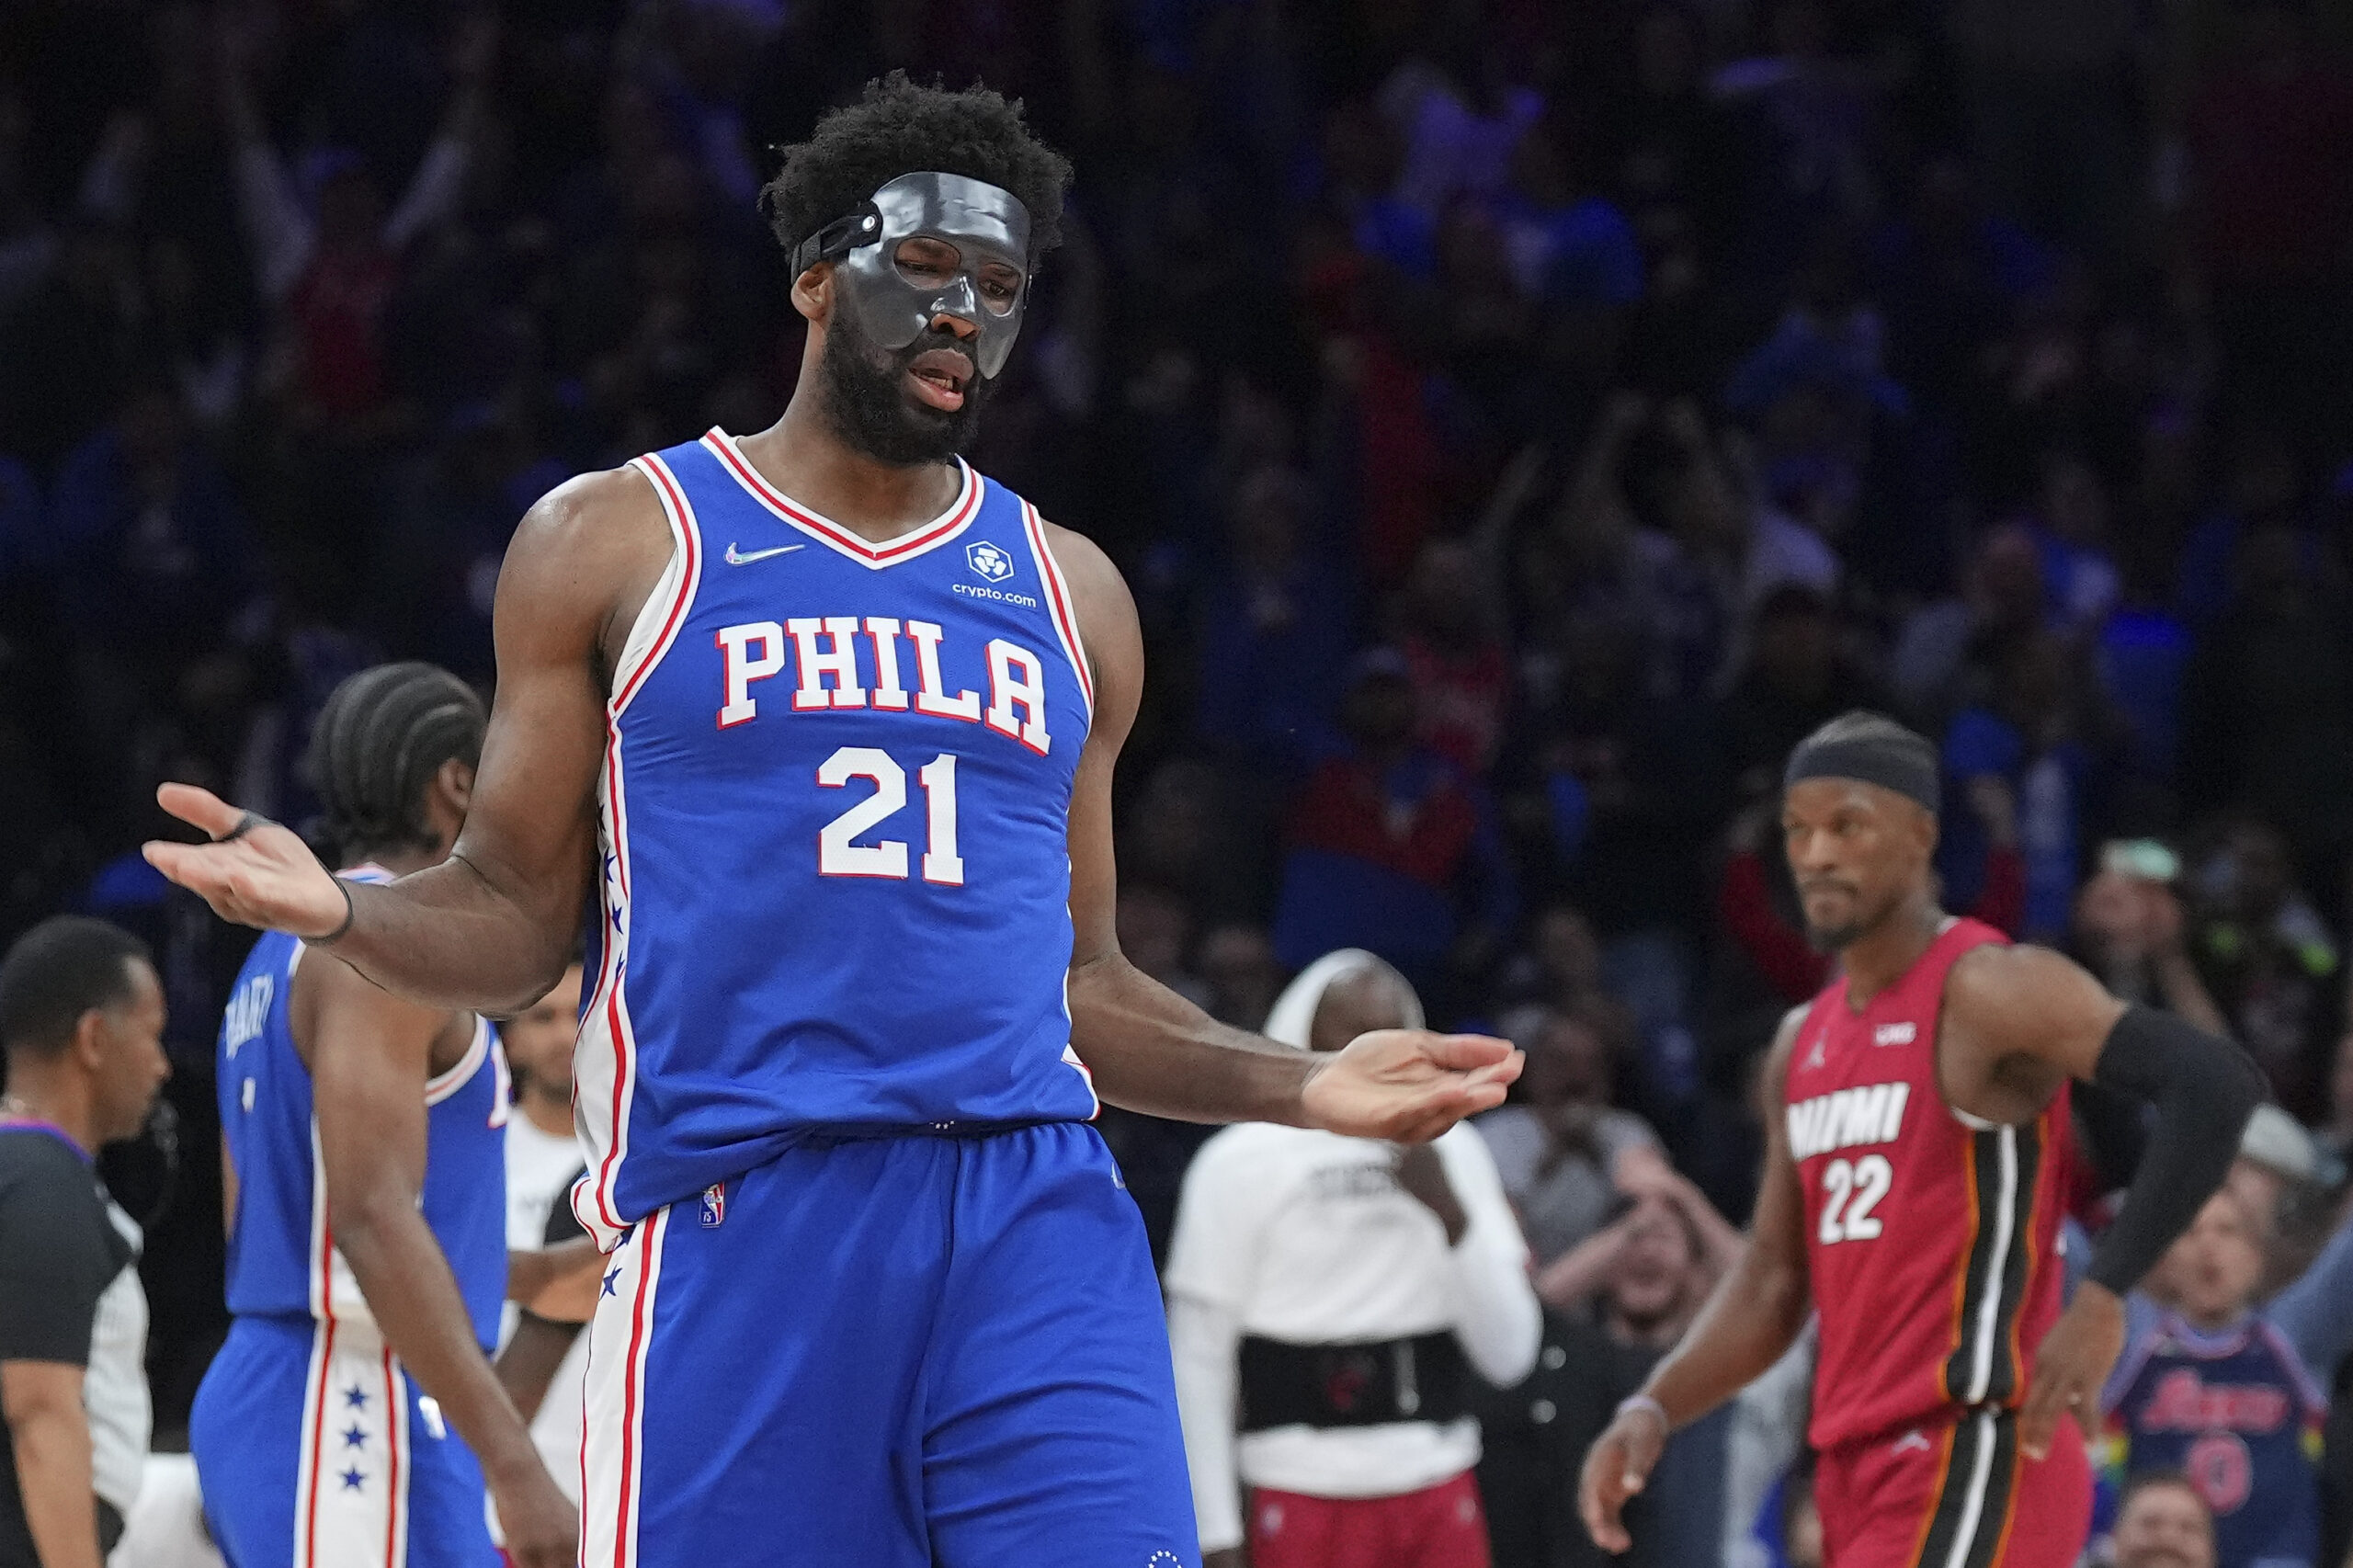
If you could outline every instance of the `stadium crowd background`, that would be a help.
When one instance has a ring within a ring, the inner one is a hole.
[[[1738,1221],[1758,1151],[1749,1078],[1777,1015],[1824,979],[1798,930],[1772,816],[1779,758],[1813,725],[1858,704],[1893,712],[1941,740],[1949,769],[1941,870],[1950,905],[2078,954],[2124,993],[2220,1022],[2258,1058],[2290,1113],[2282,1242],[2329,1230],[2353,1127],[2346,951],[2353,831],[2353,9],[2268,0],[236,0],[221,6],[18,0],[0,6],[0,937],[67,907],[108,915],[153,941],[169,992],[180,1176],[168,1195],[152,1143],[112,1157],[119,1187],[167,1206],[145,1257],[159,1434],[168,1442],[222,1327],[211,1046],[245,940],[143,867],[156,780],[186,778],[299,824],[307,725],[336,679],[385,656],[428,657],[487,685],[496,564],[522,509],[563,477],[782,410],[801,342],[779,256],[752,200],[779,144],[885,67],[1003,88],[1078,165],[1070,215],[972,460],[1111,551],[1141,602],[1153,676],[1121,780],[1121,938],[1138,964],[1235,1024],[1257,1025],[1288,971],[1341,945],[1377,950],[1419,984],[1438,1022],[1498,1028],[1529,1048],[1541,1169],[1590,1168],[1523,1214],[1540,1265],[1559,1261],[1612,1213],[1612,1155],[1648,1124],[1692,1193]],[[1199,1130],[1105,1117],[1158,1243]],[[2330,1562],[2346,1551],[2350,1440],[2335,1444]]]

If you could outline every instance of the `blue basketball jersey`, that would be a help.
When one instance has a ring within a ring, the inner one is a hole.
[[[638,619],[614,676],[601,784],[602,913],[575,1070],[577,1119],[590,1160],[574,1210],[608,1247],[637,1219],[762,1164],[810,1132],[971,1129],[1092,1118],[1097,1102],[1071,1043],[1063,983],[1072,951],[1066,817],[1093,699],[1070,597],[1033,508],[968,468],[946,514],[881,546],[801,506],[762,480],[730,437],[715,429],[701,441],[636,460],[673,531],[673,559]]]
[[[312,1078],[294,1045],[289,1014],[292,981],[306,949],[296,937],[271,931],[256,942],[232,991],[216,1050],[217,1094],[223,1137],[237,1176],[237,1199],[228,1244],[227,1302],[232,1313],[374,1322],[347,1266],[335,1249],[317,1141]],[[456,1065],[422,1086],[428,1108],[427,1153],[421,1209],[453,1271],[478,1339],[486,1351],[495,1345],[508,1273],[505,1233],[505,1126],[508,1113],[508,1075],[494,1028],[478,1017],[467,1053]],[[389,882],[389,873],[368,866],[343,875],[358,881]]]
[[[2186,1474],[2213,1513],[2219,1568],[2309,1568],[2320,1549],[2319,1444],[2327,1400],[2284,1335],[2258,1315],[2211,1335],[2169,1312],[2155,1333],[2131,1352],[2112,1385],[2118,1392],[2101,1444],[2109,1481],[2120,1486],[2131,1476],[2150,1471],[2177,1471]]]

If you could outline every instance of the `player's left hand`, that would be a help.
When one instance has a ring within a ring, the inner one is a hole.
[[[1506,1041],[1476,1035],[1440,1035],[1423,1030],[1388,1029],[1366,1032],[1313,1067],[1301,1096],[1307,1124],[1337,1133],[1411,1143],[1436,1138],[1462,1119],[1502,1104],[1508,1086],[1520,1074],[1524,1056]]]
[[[2063,1415],[2073,1413],[2082,1434],[2088,1434],[2097,1415],[2100,1392],[2124,1345],[2125,1317],[2122,1301],[2108,1289],[2086,1279],[2040,1343],[2019,1420],[2018,1437],[2020,1449],[2029,1460],[2040,1460],[2048,1455]]]

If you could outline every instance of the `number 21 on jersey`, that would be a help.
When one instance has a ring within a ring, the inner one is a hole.
[[[856,801],[819,830],[818,871],[823,876],[908,880],[910,873],[910,846],[902,839],[882,839],[867,846],[854,842],[902,811],[907,804],[906,770],[883,749],[867,746],[842,746],[826,758],[817,770],[816,782],[826,789],[845,789],[854,778],[871,782],[873,792]],[[926,797],[926,846],[920,859],[923,881],[938,885],[961,886],[964,881],[963,861],[959,854],[955,756],[942,753],[919,768],[916,779]]]

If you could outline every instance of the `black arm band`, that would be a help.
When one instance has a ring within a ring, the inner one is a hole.
[[[2134,1005],[2113,1026],[2096,1065],[2094,1082],[2133,1095],[2155,1107],[2153,1125],[2120,1214],[2095,1246],[2086,1277],[2120,1295],[2137,1285],[2222,1183],[2237,1153],[2245,1126],[2267,1092],[2265,1082],[2249,1058],[2236,1046],[2166,1014]]]

